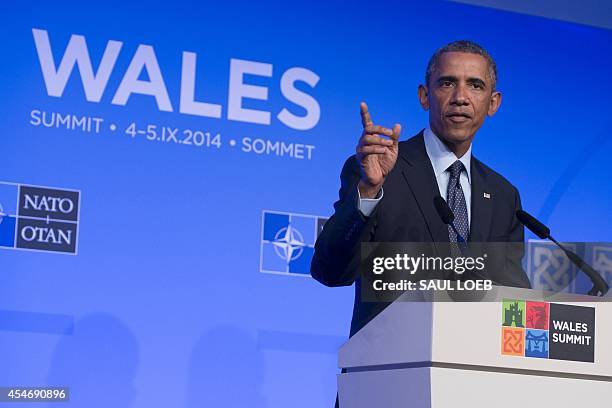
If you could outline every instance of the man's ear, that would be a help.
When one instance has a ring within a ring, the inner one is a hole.
[[[502,101],[502,96],[501,92],[495,90],[492,94],[487,115],[490,117],[494,115],[496,113],[500,106]]]
[[[420,103],[422,107],[425,111],[429,110],[430,106],[427,87],[428,86],[420,84],[418,88],[418,98]]]

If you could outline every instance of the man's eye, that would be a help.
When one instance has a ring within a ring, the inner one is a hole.
[[[471,86],[476,89],[484,89],[484,86],[482,84],[478,83],[472,83]]]
[[[444,87],[449,87],[453,86],[453,83],[450,81],[444,81],[440,84]]]

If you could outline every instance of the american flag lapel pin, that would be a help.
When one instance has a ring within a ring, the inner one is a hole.
[[[490,193],[486,192],[484,192],[483,195],[485,199],[490,199],[491,197]]]

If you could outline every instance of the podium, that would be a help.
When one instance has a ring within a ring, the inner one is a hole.
[[[345,343],[339,350],[339,366],[347,371],[338,375],[338,390],[341,408],[458,408],[503,408],[532,407],[579,408],[612,407],[612,300],[561,293],[554,294],[519,288],[495,287],[480,302],[452,302],[447,293],[435,292],[429,301],[405,301],[415,294],[404,293]]]

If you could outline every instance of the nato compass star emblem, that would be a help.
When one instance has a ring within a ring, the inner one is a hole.
[[[300,232],[289,224],[288,226],[281,229],[277,232],[273,241],[272,241],[276,254],[287,262],[294,260],[300,257],[305,246],[304,240]]]
[[[262,226],[260,246],[259,272],[284,275],[305,276],[310,277],[310,267],[315,245],[316,239],[325,222],[326,218],[313,215],[292,213],[268,210],[263,210],[262,215]]]

